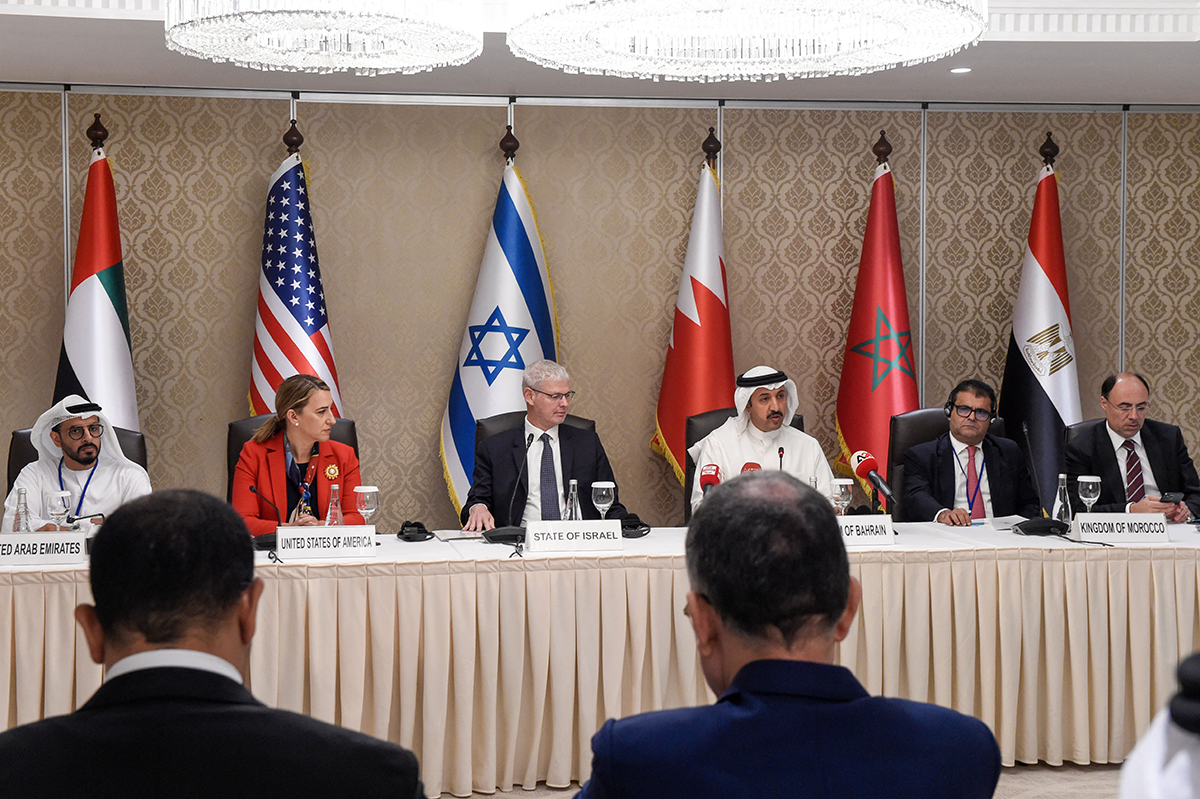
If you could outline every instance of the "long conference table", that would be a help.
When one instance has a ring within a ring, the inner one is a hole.
[[[622,553],[511,557],[512,548],[471,539],[408,544],[381,535],[377,559],[365,562],[257,564],[266,583],[252,653],[250,688],[261,701],[394,741],[417,752],[428,795],[567,785],[590,775],[590,738],[606,718],[713,701],[699,669],[692,632],[682,612],[688,588],[681,528],[659,528],[643,539],[627,540]],[[1170,526],[1170,544],[1106,547],[1019,536],[985,526],[964,529],[900,524],[897,547],[850,550],[851,571],[864,585],[862,610],[838,655],[872,693],[935,702],[981,718],[996,732],[1004,762],[1120,762],[1176,688],[1174,668],[1198,643],[1200,536],[1191,526]],[[86,567],[0,568],[0,701],[7,727],[71,711],[90,697],[102,678],[72,620],[73,606],[90,599]]]

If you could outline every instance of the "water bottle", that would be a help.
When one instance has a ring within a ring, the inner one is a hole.
[[[1070,500],[1067,489],[1067,475],[1059,473],[1058,478],[1058,484],[1056,500],[1055,516],[1056,520],[1071,524],[1072,518]]]
[[[27,492],[25,488],[18,488],[17,499],[17,505],[14,517],[12,532],[19,533],[28,533],[32,532],[30,521],[30,516],[27,503]]]
[[[575,521],[582,520],[582,510],[580,506],[578,492],[578,481],[572,478],[569,482],[569,488],[566,519],[570,521]]]
[[[344,524],[343,514],[340,503],[340,487],[337,483],[330,486],[330,497],[329,504],[324,523],[328,526],[336,526]]]

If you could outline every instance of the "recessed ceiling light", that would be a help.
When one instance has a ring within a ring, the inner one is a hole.
[[[969,67],[958,67],[948,70],[953,74],[962,74],[969,73],[973,70]]]

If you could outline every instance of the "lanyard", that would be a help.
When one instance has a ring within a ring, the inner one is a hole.
[[[81,509],[90,483],[98,465],[98,457],[91,470],[82,490],[74,516],[79,517],[81,514]],[[60,490],[66,490],[64,484],[62,475],[63,457],[60,457],[58,468],[58,474]]]
[[[288,479],[295,484],[300,495],[299,500],[290,520],[294,521],[299,515],[317,515],[312,511],[310,485],[315,477],[319,459],[316,445],[308,463],[303,480],[299,479],[299,463],[295,460],[290,448],[290,444],[285,437],[285,452],[287,464],[286,470]]]
[[[982,446],[978,447],[980,455],[980,461],[974,494],[968,492],[968,509],[973,510],[975,503],[979,497],[981,491],[982,479],[986,460]],[[962,464],[960,451],[955,450],[955,456],[961,472],[967,478],[966,468]]]

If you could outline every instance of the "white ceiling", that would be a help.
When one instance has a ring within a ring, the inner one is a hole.
[[[163,42],[161,0],[0,0],[0,82],[376,93],[542,97],[588,97],[819,101],[823,100],[1144,104],[1200,104],[1200,0],[1110,0],[1106,3],[1063,0],[1053,4],[1022,0],[991,4],[990,30],[982,43],[942,61],[851,78],[825,78],[767,83],[671,83],[561,74],[512,56],[501,33],[487,33],[483,54],[468,65],[410,76],[392,75],[373,77],[266,72],[213,63],[169,52]],[[503,0],[487,0],[489,29],[502,29],[505,5]],[[972,66],[968,75],[950,75],[951,66]]]

